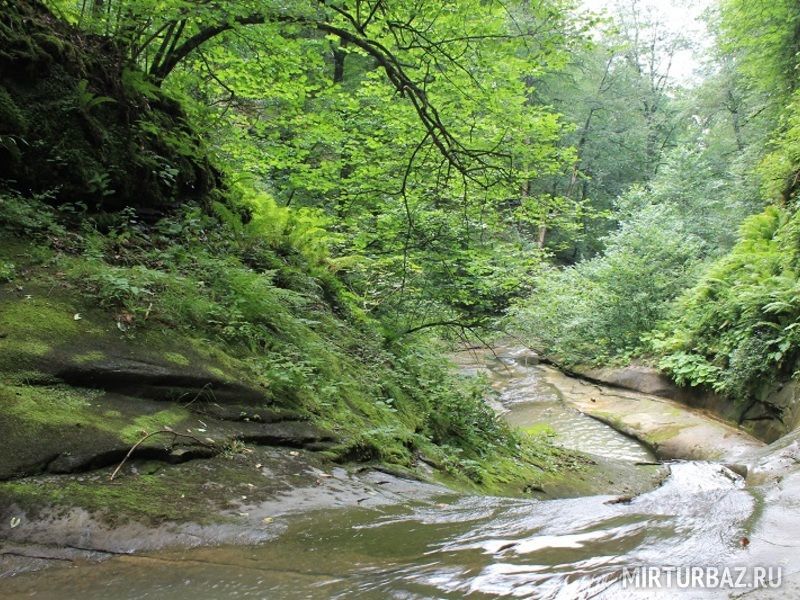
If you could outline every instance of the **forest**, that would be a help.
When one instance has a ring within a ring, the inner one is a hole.
[[[151,524],[187,520],[204,523],[253,464],[285,465],[306,456],[315,469],[374,469],[471,493],[519,497],[558,488],[566,497],[599,492],[592,482],[606,465],[569,446],[545,421],[515,427],[492,402],[500,385],[491,373],[465,378],[451,358],[514,346],[570,375],[645,369],[681,398],[689,397],[768,444],[800,425],[800,279],[800,4],[786,0],[714,0],[665,6],[643,0],[594,3],[562,0],[0,0],[0,460],[0,536],[23,535],[18,518],[61,505]],[[645,439],[658,459],[699,457],[662,456],[663,434]],[[596,418],[638,440],[637,433],[605,413]],[[191,467],[204,460],[219,466],[208,476]],[[221,483],[218,492],[207,492],[210,477]]]

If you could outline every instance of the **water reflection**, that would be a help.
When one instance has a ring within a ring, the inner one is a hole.
[[[382,510],[357,509],[315,513],[291,521],[284,535],[264,546],[209,548],[160,554],[151,558],[126,558],[97,565],[48,571],[44,576],[23,576],[3,582],[6,596],[92,600],[103,598],[162,598],[196,600],[227,598],[312,599],[334,598],[397,599],[449,598],[592,598],[653,597],[654,592],[622,591],[619,579],[623,566],[717,564],[734,561],[741,552],[738,544],[754,505],[740,478],[723,467],[708,463],[675,463],[665,485],[626,504],[611,502],[608,496],[542,501],[484,497],[462,497],[449,504],[406,506]],[[702,597],[698,591],[686,597]]]

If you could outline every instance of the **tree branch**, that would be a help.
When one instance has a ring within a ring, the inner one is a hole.
[[[241,26],[258,25],[270,22],[288,22],[307,25],[325,33],[335,35],[344,43],[351,44],[363,50],[376,61],[399,94],[410,101],[432,142],[452,166],[471,181],[475,181],[474,170],[469,168],[464,158],[477,160],[481,170],[488,165],[485,159],[490,156],[504,157],[498,151],[470,151],[453,136],[443,122],[437,110],[429,101],[426,93],[406,72],[401,62],[395,54],[378,41],[331,24],[325,21],[319,21],[297,16],[272,16],[256,13],[212,25],[202,29],[178,45],[174,44],[166,54],[151,66],[150,73],[158,83],[162,82],[179,64],[202,45],[223,33]]]

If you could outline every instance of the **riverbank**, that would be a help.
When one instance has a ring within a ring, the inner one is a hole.
[[[316,452],[301,449],[256,447],[235,456],[225,456],[167,467],[154,461],[132,461],[131,469],[116,481],[109,481],[106,470],[74,475],[30,477],[7,485],[0,494],[0,577],[81,561],[93,561],[169,548],[232,544],[249,545],[266,543],[284,533],[287,516],[319,510],[350,508],[372,508],[403,503],[427,501],[454,495],[452,489],[375,468],[338,466],[320,457]]]
[[[9,599],[35,597],[48,600],[100,600],[106,598],[168,597],[172,600],[216,600],[221,597],[252,597],[288,600],[327,600],[331,598],[377,600],[394,597],[441,598],[551,598],[560,593],[571,598],[602,598],[609,600],[625,596],[616,582],[622,567],[659,560],[686,563],[714,558],[740,560],[744,551],[738,541],[755,504],[739,478],[710,463],[683,463],[671,466],[672,474],[664,485],[624,503],[606,495],[567,499],[539,500],[468,495],[443,501],[313,512],[280,522],[286,528],[273,540],[257,546],[210,547],[118,557],[98,565],[80,565],[4,580],[4,592]]]
[[[190,549],[142,550],[130,555],[76,554],[75,548],[61,548],[55,568],[42,574],[26,573],[5,582],[7,597],[73,598],[132,597],[148,594],[195,600],[237,594],[297,599],[352,598],[382,599],[398,592],[433,597],[535,597],[567,589],[574,597],[621,598],[620,570],[624,566],[667,564],[777,565],[785,568],[785,590],[756,590],[745,598],[791,598],[800,564],[796,554],[792,512],[800,492],[797,441],[786,438],[782,444],[763,445],[750,456],[748,480],[719,463],[707,461],[672,461],[661,467],[668,476],[648,483],[639,478],[639,492],[625,495],[612,490],[605,479],[594,490],[573,498],[557,498],[532,489],[532,498],[505,498],[462,493],[369,470],[354,472],[314,463],[315,453],[279,451],[272,458],[287,469],[269,476],[282,482],[272,500],[245,490],[223,489],[222,497],[234,501],[227,508],[230,524],[191,531]],[[570,378],[556,379],[521,355],[501,354],[501,358],[472,359],[472,369],[490,373],[498,393],[493,405],[519,424],[537,402],[543,409],[536,418],[552,415],[552,395],[588,386],[598,394],[597,386]],[[597,444],[593,458],[601,465],[604,453],[617,457],[609,460],[640,476],[637,441],[600,438],[593,432],[581,438]],[[691,591],[686,598],[729,598],[728,590]],[[559,401],[579,417],[610,431],[611,427],[583,415],[560,396]],[[30,554],[43,551],[40,546],[6,546],[9,551]],[[560,423],[555,420],[552,434],[555,444],[574,442],[558,433]],[[251,470],[264,456],[239,460]],[[619,390],[601,388],[612,400]],[[84,562],[109,557],[101,566]],[[680,591],[667,590],[665,597],[680,597]],[[233,536],[213,538],[226,529]],[[542,429],[539,421],[526,424]]]
[[[607,424],[647,445],[660,459],[705,460],[734,463],[762,448],[766,445],[742,430],[710,414],[663,397],[603,386],[568,376],[553,367],[542,365],[537,367],[544,379],[559,389],[564,401],[582,412]]]
[[[73,472],[49,472],[0,483],[0,572],[7,575],[80,560],[100,560],[123,554],[147,552],[170,547],[266,543],[282,532],[281,518],[319,510],[350,509],[414,503],[437,504],[442,497],[464,497],[463,481],[448,477],[420,460],[415,471],[353,463],[336,464],[321,450],[330,447],[311,424],[283,410],[281,419],[265,419],[275,410],[264,412],[255,420],[239,410],[231,422],[208,412],[212,409],[223,410],[226,386],[219,386],[213,402],[201,396],[182,409],[181,420],[164,426],[227,444],[226,451],[204,455],[181,454],[170,462],[166,454],[179,450],[153,438],[151,454],[137,454],[125,460],[126,449],[133,441],[109,439],[110,447],[104,450],[94,437],[83,455],[80,448],[64,448],[71,438],[64,438],[56,453],[74,466]],[[567,448],[561,454],[572,461],[558,469],[540,470],[522,495],[529,498],[547,499],[601,494],[621,498],[631,498],[660,486],[669,470],[654,463],[646,452],[629,460]],[[138,394],[147,396],[147,378],[141,368],[136,377],[128,372],[136,361],[128,360],[104,371],[106,381],[137,382]],[[272,437],[243,443],[240,427],[270,429]],[[525,395],[532,393],[509,378],[503,385]],[[547,436],[530,422],[530,435]],[[150,401],[159,410],[164,408],[164,401]],[[151,371],[158,369],[151,363],[143,363]],[[105,464],[97,462],[100,455],[106,456]],[[118,464],[124,465],[111,481]],[[80,405],[84,412],[92,407]]]

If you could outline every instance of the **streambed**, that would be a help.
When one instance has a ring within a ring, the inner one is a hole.
[[[626,589],[621,579],[623,567],[721,565],[782,564],[789,574],[800,565],[790,542],[771,543],[772,530],[761,527],[764,491],[748,487],[742,477],[715,461],[668,462],[670,474],[662,486],[628,500],[610,494],[551,500],[501,498],[447,494],[428,500],[389,505],[275,515],[275,538],[258,546],[209,547],[120,557],[98,564],[80,564],[2,580],[2,597],[106,599],[168,598],[197,600],[227,598],[300,599],[355,598],[378,599],[477,598],[727,598],[747,591]],[[649,462],[655,459],[647,447],[566,405],[557,388],[518,356],[507,356],[464,368],[487,369],[499,393],[498,400],[509,421],[519,427],[551,427],[558,444],[618,461]],[[753,597],[793,597],[791,576],[781,589],[755,592]],[[790,497],[777,520],[791,518],[794,505]]]

